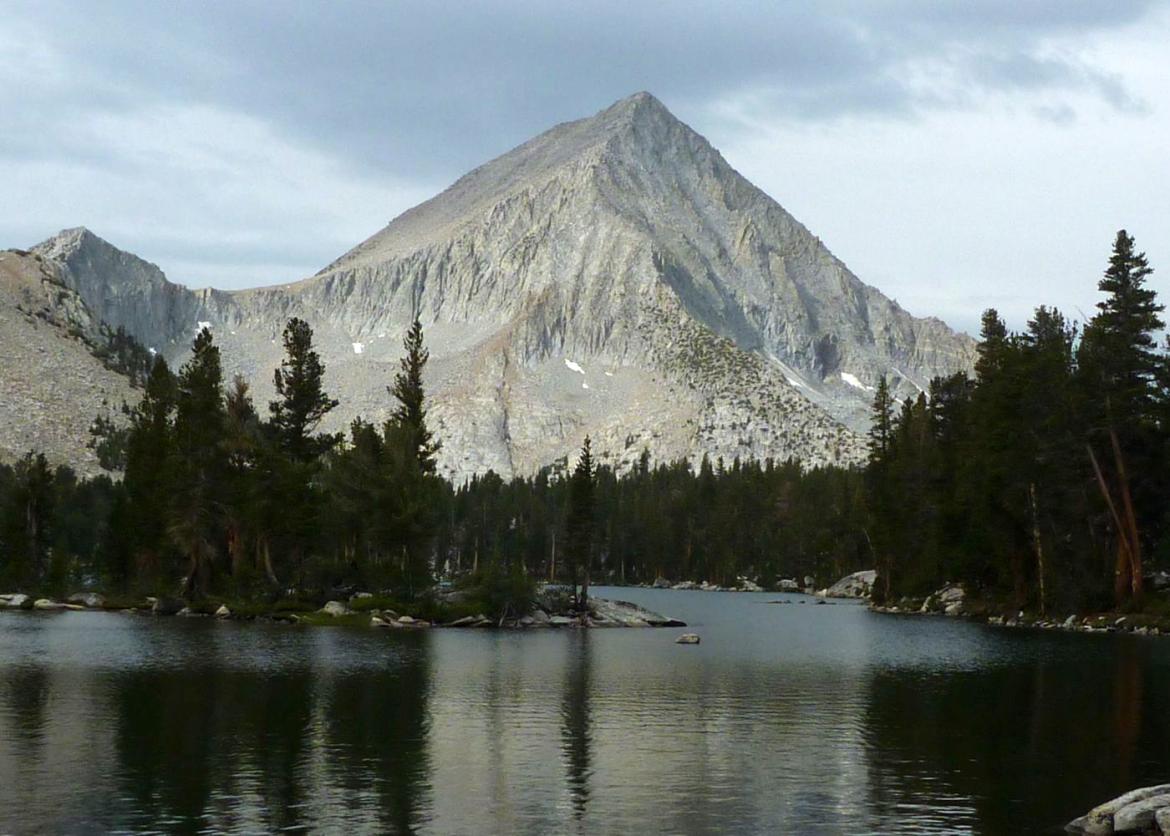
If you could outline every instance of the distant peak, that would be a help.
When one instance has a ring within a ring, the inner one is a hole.
[[[39,253],[45,257],[58,259],[69,258],[80,252],[107,251],[120,252],[116,247],[100,237],[84,226],[80,226],[61,230],[55,235],[32,247],[32,251]]]
[[[673,121],[678,121],[662,102],[650,93],[645,91],[641,91],[619,100],[593,118],[624,118],[632,121],[642,119],[665,119]]]

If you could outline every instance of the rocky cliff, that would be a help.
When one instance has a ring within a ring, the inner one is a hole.
[[[97,355],[107,342],[110,331],[95,317],[81,298],[63,283],[56,263],[28,252],[0,251],[0,462],[10,462],[32,451],[43,452],[55,463],[68,463],[85,476],[100,472],[96,455],[86,445],[89,427],[97,414],[119,417],[121,404],[138,400],[126,376],[110,369]]]
[[[591,118],[563,124],[471,172],[438,196],[410,210],[311,278],[292,284],[234,292],[191,290],[169,282],[159,269],[82,230],[69,230],[34,248],[98,317],[179,362],[199,324],[209,322],[230,364],[253,379],[262,405],[280,357],[280,332],[290,315],[310,321],[328,369],[328,389],[343,402],[333,424],[340,428],[358,414],[377,421],[391,409],[385,386],[392,379],[405,327],[416,314],[425,327],[432,358],[427,382],[433,397],[432,417],[445,443],[440,466],[456,480],[491,468],[502,474],[527,473],[572,454],[586,433],[593,434],[602,459],[621,466],[633,462],[645,446],[657,457],[798,457],[809,464],[857,462],[873,385],[885,373],[899,396],[915,394],[934,376],[971,366],[974,343],[933,319],[916,319],[857,278],[784,209],[734,171],[712,146],[644,92],[623,100]]]

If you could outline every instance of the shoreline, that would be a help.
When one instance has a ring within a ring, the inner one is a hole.
[[[392,606],[373,605],[377,600],[372,595],[358,594],[347,601],[329,600],[320,608],[303,605],[292,608],[279,602],[271,606],[236,603],[234,611],[227,603],[211,600],[191,606],[178,599],[146,597],[131,602],[124,599],[108,599],[97,592],[73,594],[64,601],[47,598],[36,598],[20,593],[0,595],[0,611],[49,614],[68,612],[104,612],[166,618],[198,618],[229,621],[318,626],[340,626],[410,630],[438,628],[467,628],[512,630],[545,629],[663,628],[688,626],[682,620],[656,613],[629,602],[599,598],[589,599],[587,612],[562,611],[538,601],[525,615],[489,618],[483,613],[458,615],[451,611],[444,617],[428,617],[405,612],[413,607],[399,603]],[[412,608],[417,613],[421,607],[417,604]]]
[[[946,587],[924,599],[903,599],[898,605],[886,606],[870,603],[867,608],[876,614],[912,617],[917,616],[955,618],[1005,629],[1027,629],[1090,634],[1126,634],[1155,637],[1170,636],[1170,617],[1150,613],[1110,611],[1082,614],[1072,613],[1062,617],[1045,615],[1024,610],[1015,610],[1000,602],[972,600],[952,594],[951,600],[946,600],[947,591],[958,587]]]

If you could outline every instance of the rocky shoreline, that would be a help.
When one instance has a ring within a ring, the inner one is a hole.
[[[913,615],[926,615],[962,618],[1005,628],[1023,628],[1092,633],[1128,633],[1145,636],[1170,635],[1170,619],[1150,614],[1108,612],[1084,615],[1072,614],[1056,617],[1007,608],[1005,604],[976,599],[968,595],[958,584],[947,584],[924,599],[902,598],[895,604],[886,606],[871,604],[869,610],[879,613],[908,616]]]
[[[653,612],[630,602],[596,598],[590,599],[586,611],[573,611],[551,605],[545,601],[538,601],[529,613],[516,617],[492,619],[481,613],[449,619],[429,619],[400,613],[389,607],[363,607],[361,602],[374,599],[369,593],[358,593],[345,600],[329,600],[319,609],[295,612],[272,609],[259,611],[235,612],[224,602],[215,607],[192,608],[179,599],[147,597],[131,604],[111,602],[97,592],[75,593],[62,601],[16,593],[0,595],[0,609],[35,612],[90,611],[122,612],[158,616],[209,618],[296,624],[329,624],[410,630],[432,628],[487,628],[506,629],[684,627],[686,622]]]

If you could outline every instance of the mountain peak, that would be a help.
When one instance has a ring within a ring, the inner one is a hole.
[[[662,102],[645,90],[624,98],[589,117],[561,123],[466,174],[440,194],[395,218],[388,226],[323,269],[318,275],[342,267],[395,255],[405,255],[446,237],[453,227],[471,217],[481,216],[520,191],[537,188],[560,175],[568,166],[589,165],[605,157],[610,159],[650,151],[656,153],[671,144],[691,150],[708,143],[671,113]]]
[[[677,119],[660,100],[647,91],[640,91],[617,101],[594,116],[579,121],[585,122],[599,119],[608,114],[621,115],[626,115],[632,118],[658,117],[664,116],[676,121]]]

